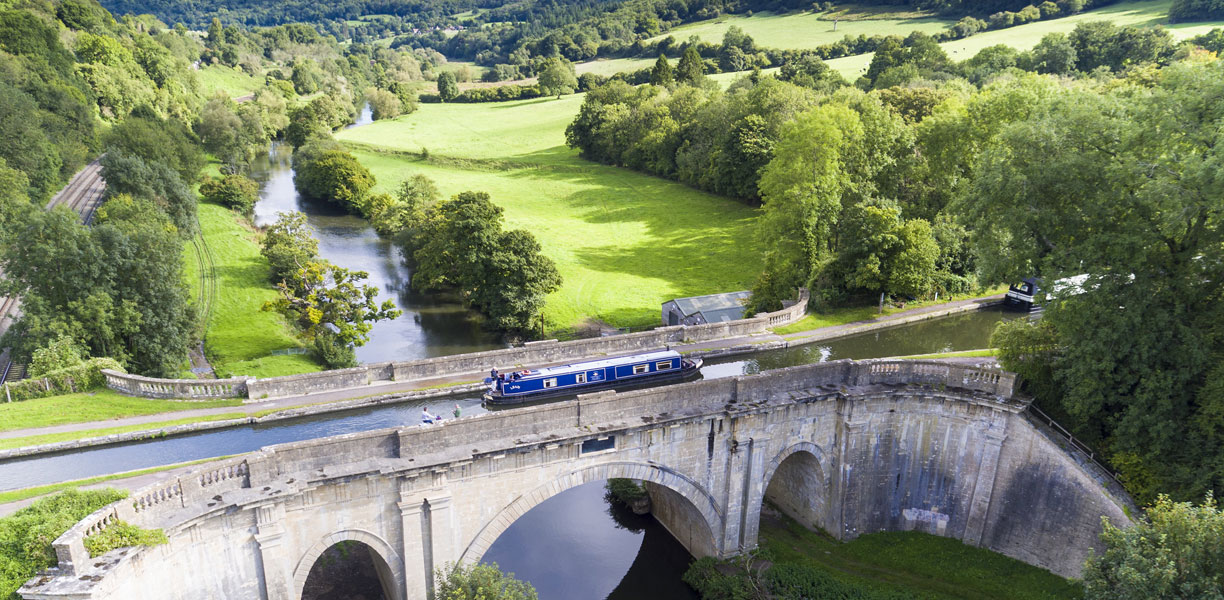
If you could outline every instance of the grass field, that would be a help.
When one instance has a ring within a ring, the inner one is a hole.
[[[318,371],[320,367],[307,355],[270,355],[274,351],[303,346],[279,313],[261,311],[263,303],[275,298],[276,293],[266,281],[267,263],[260,254],[254,232],[244,226],[241,219],[231,211],[218,205],[201,202],[198,209],[201,226],[207,244],[214,256],[217,279],[217,291],[205,341],[206,353],[218,376],[243,375],[262,377]],[[193,282],[197,280],[194,260],[187,260],[187,280]],[[189,244],[186,251],[194,251]]]
[[[56,396],[26,401],[0,404],[0,431],[10,431],[29,428],[81,423],[178,411],[206,408],[239,406],[243,403],[238,399],[184,402],[180,401],[141,398],[126,396],[108,389],[101,389],[96,391]]]
[[[651,40],[657,40],[671,36],[679,42],[695,36],[706,42],[718,44],[731,26],[736,26],[752,37],[759,47],[807,49],[838,41],[848,35],[907,35],[916,30],[932,34],[942,31],[956,21],[927,15],[919,16],[906,12],[893,15],[855,11],[838,11],[839,17],[835,24],[831,13],[797,12],[780,14],[761,11],[749,17],[741,15],[728,15],[712,20],[682,25]]]
[[[657,59],[635,58],[619,58],[615,59],[601,59],[575,64],[575,70],[577,74],[591,73],[602,76],[611,76],[617,73],[626,72],[632,72],[652,67]],[[670,59],[674,68],[677,59]]]
[[[1176,39],[1184,39],[1205,33],[1214,27],[1224,26],[1224,21],[1200,23],[1184,23],[1170,26],[1166,24],[1168,10],[1172,0],[1147,1],[1119,3],[1068,17],[1032,23],[994,31],[983,32],[965,39],[941,44],[952,60],[963,60],[971,57],[984,48],[999,44],[1005,44],[1021,50],[1031,49],[1046,35],[1054,32],[1069,33],[1080,23],[1091,21],[1106,20],[1120,26],[1149,26],[1164,25]]]
[[[1062,578],[1050,572],[988,550],[967,546],[958,540],[914,532],[869,533],[844,544],[824,534],[809,531],[786,516],[763,517],[760,526],[761,546],[775,564],[802,564],[822,570],[841,580],[877,590],[903,592],[908,596],[927,599],[949,599],[1048,600],[1081,598],[1083,593],[1079,584]]]
[[[240,70],[222,65],[212,65],[198,69],[196,74],[205,97],[212,97],[219,91],[223,91],[231,97],[239,97],[251,94],[263,86],[263,80],[247,74]]]
[[[508,227],[529,229],[541,243],[545,254],[557,262],[564,281],[562,289],[550,297],[544,315],[552,329],[566,329],[593,317],[616,326],[638,326],[658,323],[660,304],[673,297],[746,289],[761,269],[752,241],[754,210],[740,203],[693,190],[676,183],[630,171],[586,162],[564,144],[564,129],[576,113],[583,97],[575,96],[491,104],[427,104],[411,115],[341,132],[337,138],[358,144],[355,154],[378,177],[379,189],[389,191],[412,174],[422,173],[434,179],[445,197],[467,190],[486,191],[505,212]],[[429,152],[429,160],[377,149],[415,153],[425,146]]]

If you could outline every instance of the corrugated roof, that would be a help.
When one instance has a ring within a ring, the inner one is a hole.
[[[744,314],[744,306],[701,311],[701,313],[707,323],[713,323],[737,320],[743,318]]]
[[[744,303],[752,294],[748,291],[733,292],[675,299],[677,305],[686,317],[699,312],[705,313],[708,317],[711,311],[717,311],[732,308],[738,308],[742,312]]]

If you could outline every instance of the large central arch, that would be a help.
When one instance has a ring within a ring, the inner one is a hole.
[[[297,563],[293,571],[294,600],[301,600],[311,569],[319,558],[327,549],[340,542],[353,541],[363,543],[371,549],[376,557],[374,566],[385,589],[391,592],[396,599],[405,597],[404,583],[405,578],[403,561],[393,548],[377,535],[363,530],[352,529],[340,531],[324,536],[313,544]]]
[[[717,539],[724,526],[725,518],[712,495],[691,479],[664,466],[652,463],[628,462],[609,462],[586,467],[569,472],[548,483],[518,496],[489,520],[466,547],[460,557],[460,562],[472,564],[479,562],[490,546],[519,517],[546,500],[567,490],[589,482],[618,478],[625,478],[647,481],[669,489],[686,499],[700,515],[708,530],[710,547],[718,549]]]

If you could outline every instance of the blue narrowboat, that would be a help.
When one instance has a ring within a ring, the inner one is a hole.
[[[682,379],[696,374],[703,362],[699,359],[685,359],[676,351],[657,351],[652,352],[529,370],[495,373],[489,380],[491,389],[483,396],[485,403],[495,405],[520,403],[555,396],[563,396],[612,387],[620,384],[653,382],[672,379]]]

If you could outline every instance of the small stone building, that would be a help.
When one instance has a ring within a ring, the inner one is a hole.
[[[662,304],[662,321],[664,325],[694,325],[736,320],[744,318],[744,308],[752,293],[748,291],[733,292],[675,299]]]

